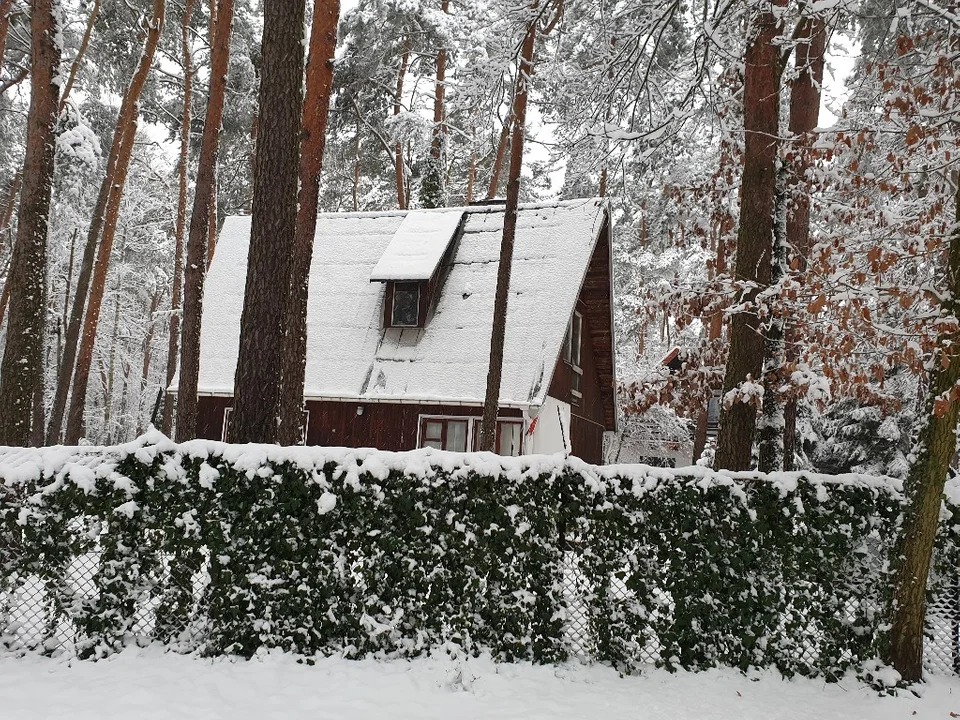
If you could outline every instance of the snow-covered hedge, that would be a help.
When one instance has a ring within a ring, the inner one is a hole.
[[[42,583],[50,631],[68,621],[80,655],[104,656],[129,642],[137,629],[149,639],[182,644],[189,635],[205,653],[246,655],[271,646],[301,653],[412,655],[439,648],[489,651],[502,660],[562,661],[572,649],[627,671],[652,660],[669,667],[774,666],[785,672],[832,675],[876,655],[885,586],[884,563],[900,512],[898,482],[861,476],[723,474],[696,469],[671,471],[640,466],[595,467],[558,457],[500,458],[492,455],[230,445],[198,441],[178,445],[153,432],[118,448],[0,450],[0,622],[9,646],[19,642],[11,605],[26,582]],[[93,593],[71,583],[69,568],[77,557],[97,551]],[[956,567],[956,520],[950,519],[941,535],[940,562]]]

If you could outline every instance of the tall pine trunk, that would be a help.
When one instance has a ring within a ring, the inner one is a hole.
[[[925,621],[928,576],[946,478],[956,449],[956,430],[960,413],[960,399],[957,385],[960,380],[960,175],[955,174],[955,223],[950,236],[949,255],[941,294],[946,298],[941,307],[942,331],[928,385],[924,423],[913,451],[914,459],[904,484],[906,508],[893,559],[894,572],[890,638],[887,659],[908,683],[919,681],[922,675],[923,634]]]
[[[750,470],[752,447],[756,425],[755,395],[747,392],[743,384],[749,381],[757,386],[761,384],[765,344],[757,310],[753,305],[759,290],[769,285],[772,265],[774,203],[779,107],[779,48],[775,43],[781,28],[772,4],[766,0],[758,0],[753,11],[745,60],[744,115],[745,142],[741,188],[741,206],[734,276],[744,289],[737,301],[745,306],[733,315],[730,322],[730,344],[724,381],[719,434],[714,467],[735,470]]]
[[[280,355],[285,330],[284,319],[291,280],[292,257],[296,251],[296,229],[302,119],[304,58],[303,35],[305,0],[272,0],[264,5],[264,25],[262,45],[262,68],[259,99],[260,117],[253,183],[253,209],[243,312],[241,317],[239,354],[235,382],[235,401],[230,437],[237,442],[273,442],[277,436],[282,365]]]
[[[447,52],[443,47],[437,50],[433,128],[429,159],[421,183],[420,191],[421,205],[427,209],[446,206],[446,197],[443,167],[444,142],[446,131],[444,121],[445,78],[446,74]],[[442,12],[449,13],[449,0],[442,0]]]
[[[73,378],[65,439],[67,444],[76,444],[83,435],[84,415],[86,396],[101,308],[125,184],[138,125],[138,101],[149,74],[162,31],[166,0],[154,0],[152,16],[149,22],[143,52],[129,90],[133,98],[133,107],[129,124],[119,129],[123,134],[122,146],[118,155],[113,182],[108,195],[96,261],[92,273],[90,293],[85,314],[81,339]]]
[[[179,352],[180,328],[180,316],[182,304],[183,280],[183,254],[186,223],[186,209],[188,190],[188,170],[192,115],[192,91],[193,79],[192,56],[190,49],[190,23],[194,6],[194,0],[186,0],[184,7],[181,25],[181,48],[184,77],[183,104],[180,140],[178,175],[178,202],[175,229],[175,245],[171,310],[168,333],[168,347],[164,391],[170,387],[176,371]],[[172,430],[174,410],[172,403],[165,401],[163,411],[162,430],[169,436]]]
[[[785,383],[784,313],[778,290],[776,301],[770,299],[771,311],[765,339],[764,393],[758,435],[758,467],[761,472],[773,472],[783,470],[784,458],[783,440],[784,402],[780,389]],[[787,170],[782,161],[777,172],[774,217],[774,246],[772,256],[771,284],[775,289],[787,274],[787,260],[788,248],[786,240]]]
[[[511,123],[509,119],[502,128],[498,143],[494,160],[490,182],[487,193],[486,199],[491,200],[497,197],[503,161],[505,157],[510,133]]]
[[[788,245],[793,248],[796,272],[803,282],[806,273],[810,250],[810,190],[807,172],[811,164],[810,154],[814,138],[813,131],[818,124],[821,89],[824,73],[825,55],[828,33],[824,20],[817,15],[806,25],[796,48],[796,64],[798,74],[791,87],[789,129],[793,141],[786,157],[790,174],[788,181],[788,194],[792,199],[792,205],[787,217],[786,235]],[[792,396],[787,401],[784,410],[783,444],[784,448],[783,470],[794,470],[797,447],[796,436],[797,399]],[[786,359],[788,365],[796,361],[798,339],[795,327],[785,317]]]
[[[95,23],[99,15],[101,4],[101,0],[94,0],[93,6],[88,17],[88,21],[79,47],[76,55],[72,63],[68,78],[59,102],[59,110],[62,111],[65,107],[76,78],[78,72],[89,45]],[[0,57],[2,57],[2,52],[0,52]]]
[[[80,334],[87,302],[98,244],[105,226],[108,206],[112,195],[123,189],[118,187],[120,175],[126,176],[126,171],[122,169],[125,157],[128,164],[134,142],[139,100],[159,37],[159,31],[148,31],[140,62],[122,99],[104,175],[94,208],[79,269],[71,314],[65,337],[63,358],[58,370],[57,383],[46,435],[47,444],[55,444],[59,441],[80,345]]]
[[[55,0],[33,0],[31,7],[31,98],[27,127],[27,139],[17,233],[6,286],[11,299],[6,343],[0,368],[0,444],[25,446],[30,443],[35,399],[43,393],[43,347],[46,294],[46,249],[55,152],[55,127],[58,115],[59,86],[55,81],[60,59],[58,12]]]
[[[533,73],[537,18],[534,7],[530,9],[534,14],[527,26],[522,46],[514,93],[512,114],[512,141],[503,230],[497,278],[486,390],[480,437],[480,450],[494,451],[496,446],[496,422],[498,413],[503,361],[509,290],[518,211],[529,81]]]
[[[307,306],[310,266],[312,259],[326,131],[333,77],[333,65],[340,0],[315,0],[306,75],[306,84],[302,120],[299,199],[291,277],[281,356],[282,360],[278,442],[285,445],[299,444],[304,442],[302,416],[307,343]]]
[[[233,0],[216,0],[216,28],[211,39],[212,55],[207,104],[187,243],[184,276],[180,363],[177,398],[176,435],[180,441],[195,437],[197,417],[197,392],[199,369],[202,304],[209,245],[210,219],[213,209],[219,140],[226,90],[229,53],[234,7]]]
[[[404,162],[402,142],[397,141],[394,150],[394,160],[397,195],[399,209],[407,209]],[[404,82],[409,60],[409,50],[405,49],[402,54],[400,68],[398,72],[393,113],[395,117],[400,115],[402,108],[403,90]]]
[[[4,57],[7,35],[8,37],[10,15],[13,5],[13,0],[0,0],[0,65]]]

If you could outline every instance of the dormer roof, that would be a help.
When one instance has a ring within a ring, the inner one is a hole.
[[[408,211],[401,221],[373,269],[370,278],[371,282],[401,281],[405,282],[428,281],[434,277],[446,252],[457,235],[466,214],[461,207],[454,210],[418,210]]]

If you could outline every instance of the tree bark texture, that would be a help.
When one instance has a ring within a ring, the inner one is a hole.
[[[333,66],[339,15],[339,0],[316,0],[314,4],[302,120],[299,198],[290,286],[281,355],[282,365],[278,442],[285,445],[303,444],[302,421],[307,343],[307,306],[309,277],[315,235],[320,183],[333,78]]]
[[[788,245],[793,248],[796,273],[803,281],[807,268],[810,249],[810,198],[809,181],[806,176],[811,164],[810,152],[814,139],[813,131],[819,122],[820,96],[824,73],[825,54],[828,32],[824,20],[817,15],[807,24],[796,48],[795,62],[798,74],[791,87],[789,129],[793,139],[786,158],[790,172],[788,192],[793,204],[788,212],[786,231]],[[784,470],[794,470],[797,448],[796,435],[797,401],[795,397],[789,397],[784,410]],[[794,328],[785,317],[786,357],[788,365],[796,361],[798,337]]]
[[[7,286],[11,298],[6,343],[0,368],[0,444],[25,446],[30,442],[35,398],[43,392],[43,348],[46,290],[46,248],[55,151],[55,127],[58,115],[59,88],[55,81],[60,59],[58,18],[59,12],[55,0],[34,0],[31,4],[31,99],[27,124],[27,138],[17,235],[13,250]]]
[[[499,188],[499,183],[503,161],[505,157],[510,132],[511,124],[508,118],[501,131],[494,160],[491,177],[486,199],[490,200],[496,198]]]
[[[152,16],[149,22],[142,54],[128,91],[132,101],[129,121],[123,128],[118,124],[118,130],[123,135],[121,148],[117,156],[114,179],[109,190],[97,255],[91,278],[90,296],[88,300],[73,379],[65,440],[69,444],[76,444],[83,435],[84,411],[86,403],[86,395],[96,336],[124,188],[137,130],[139,98],[148,77],[162,32],[166,0],[154,0]]]
[[[444,122],[445,78],[446,73],[447,53],[446,48],[439,48],[436,57],[436,73],[433,126],[430,153],[426,168],[421,181],[420,195],[422,206],[426,208],[442,207],[446,205],[446,197],[443,166],[443,160],[446,130]],[[441,10],[445,13],[449,13],[449,0],[443,0]]]
[[[59,110],[62,112],[65,107],[76,78],[78,72],[88,47],[95,23],[99,15],[101,4],[101,0],[94,0],[94,4],[91,10],[82,40],[77,52],[77,54],[72,63],[67,82],[64,88],[59,104]]]
[[[45,439],[48,445],[56,444],[59,440],[79,347],[80,334],[91,281],[98,243],[104,226],[108,203],[112,194],[116,192],[120,159],[125,156],[129,159],[136,133],[128,133],[129,128],[137,122],[139,97],[149,69],[149,62],[145,71],[143,62],[150,37],[149,31],[144,52],[121,102],[104,176],[94,208],[79,269],[73,303],[64,343],[64,353],[58,372],[57,383]]]
[[[193,203],[187,240],[183,292],[183,310],[181,323],[180,362],[177,397],[176,438],[181,441],[193,438],[196,433],[197,409],[197,391],[199,374],[200,340],[203,295],[207,263],[210,223],[215,187],[219,140],[226,90],[234,6],[233,0],[216,0],[216,29],[212,31],[212,49],[211,70]]]
[[[771,303],[771,311],[765,341],[764,391],[758,436],[759,470],[767,473],[783,470],[784,458],[783,438],[784,402],[779,390],[785,382],[784,316],[782,302]],[[774,218],[774,242],[772,262],[771,283],[774,288],[781,283],[787,272],[786,215],[787,193],[787,170],[785,164],[781,162],[777,173]]]
[[[273,442],[277,435],[282,365],[280,355],[285,328],[284,320],[291,279],[292,258],[295,253],[303,96],[304,48],[302,39],[305,10],[305,0],[272,0],[264,6],[259,132],[253,183],[253,209],[243,312],[241,318],[239,355],[235,383],[235,401],[230,438],[236,442]]]
[[[2,62],[5,51],[6,39],[8,34],[10,13],[13,6],[13,0],[0,0],[0,65]]]
[[[394,159],[398,205],[399,209],[407,209],[403,151],[402,142],[396,142],[394,150]],[[409,51],[404,49],[397,78],[394,108],[394,116],[400,115],[402,108],[402,101],[404,80],[409,60]]]
[[[913,452],[915,458],[905,481],[906,508],[893,560],[894,571],[890,639],[887,659],[907,682],[918,682],[922,675],[922,653],[927,594],[927,582],[945,482],[956,447],[956,431],[960,410],[957,388],[960,377],[960,176],[955,193],[955,224],[950,237],[949,256],[943,290],[948,299],[942,305],[942,315],[952,329],[942,334],[928,385],[924,422]]]
[[[745,289],[738,301],[746,307],[733,314],[730,323],[730,344],[724,381],[718,444],[713,467],[720,469],[750,470],[752,445],[756,426],[756,408],[739,391],[745,381],[761,382],[765,345],[756,308],[752,306],[759,291],[770,284],[778,126],[779,88],[779,49],[775,42],[780,33],[780,25],[770,3],[761,0],[754,11],[745,60],[744,109],[745,142],[741,188],[741,207],[734,277]]]
[[[484,409],[481,425],[480,450],[494,451],[496,444],[496,422],[498,414],[512,261],[517,221],[529,79],[533,74],[536,31],[536,16],[529,21],[522,45],[513,101],[511,154],[504,217],[503,234],[499,260]]]
[[[193,78],[192,55],[190,48],[190,23],[194,6],[194,0],[186,0],[184,7],[181,26],[181,47],[184,82],[183,107],[180,137],[178,176],[179,181],[177,214],[175,228],[175,245],[171,307],[168,334],[168,347],[164,390],[169,389],[176,371],[179,352],[180,328],[180,316],[182,305],[183,279],[183,256],[188,188],[188,170],[192,115],[192,90]],[[174,410],[172,402],[164,402],[162,428],[164,433],[169,436],[172,430]]]

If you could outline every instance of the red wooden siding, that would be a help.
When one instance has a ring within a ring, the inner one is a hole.
[[[309,414],[306,444],[324,446],[366,447],[396,451],[416,449],[421,415],[482,417],[482,408],[450,405],[424,405],[381,403],[367,403],[308,400],[306,404]],[[222,438],[224,409],[232,405],[232,398],[201,396],[199,402],[197,437],[218,440]],[[522,417],[521,410],[503,408],[499,417]],[[357,414],[358,406],[363,408],[362,414]]]

